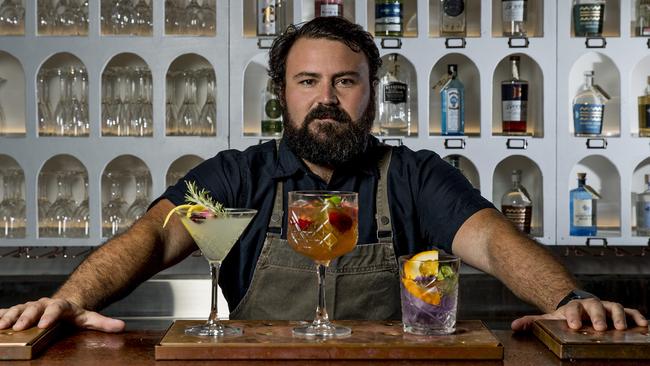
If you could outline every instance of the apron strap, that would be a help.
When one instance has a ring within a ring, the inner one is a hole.
[[[273,210],[271,215],[269,224],[267,234],[271,234],[276,235],[280,237],[282,233],[283,206],[283,181],[278,181],[276,185],[275,196]],[[280,142],[279,140],[275,140],[276,155],[279,153],[279,146]]]
[[[385,146],[383,154],[379,162],[380,176],[377,184],[376,207],[377,238],[379,243],[392,243],[392,231],[391,218],[388,201],[388,171],[390,164],[392,153],[392,146]]]

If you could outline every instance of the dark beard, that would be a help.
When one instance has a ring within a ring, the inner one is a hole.
[[[297,156],[317,165],[332,167],[338,167],[348,162],[363,153],[367,146],[369,134],[371,130],[374,118],[374,98],[370,98],[366,109],[358,121],[353,121],[347,112],[334,106],[319,105],[308,113],[300,127],[295,127],[291,118],[286,108],[283,109],[283,116],[284,126],[283,139],[289,147]],[[337,121],[336,123],[324,123],[319,126],[317,133],[312,133],[309,129],[309,125],[317,119],[331,119]],[[327,136],[324,139],[316,134]]]

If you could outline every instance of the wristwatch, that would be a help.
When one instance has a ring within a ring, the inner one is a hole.
[[[582,299],[586,299],[593,298],[597,299],[599,298],[595,295],[586,291],[578,289],[574,289],[565,296],[559,303],[556,308],[557,309],[565,305],[571,301],[573,300]]]

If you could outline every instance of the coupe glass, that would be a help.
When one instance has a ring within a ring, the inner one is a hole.
[[[287,236],[288,244],[297,252],[311,259],[317,264],[318,280],[318,302],[315,319],[310,325],[293,328],[294,336],[327,338],[332,337],[344,337],[351,334],[351,328],[331,324],[326,310],[324,285],[326,269],[332,260],[353,250],[357,244],[358,236],[358,194],[353,192],[319,191],[289,191]]]
[[[241,335],[243,331],[239,328],[225,325],[218,320],[217,303],[217,291],[219,270],[222,261],[237,241],[257,212],[253,209],[235,208],[226,208],[225,212],[212,215],[206,215],[202,212],[191,213],[189,217],[186,208],[176,211],[182,223],[194,240],[209,263],[212,283],[211,309],[208,321],[204,324],[185,328],[185,334],[196,336],[225,337]]]

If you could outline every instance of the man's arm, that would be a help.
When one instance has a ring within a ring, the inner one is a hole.
[[[153,207],[126,232],[112,239],[92,253],[73,273],[70,277],[52,297],[14,306],[9,309],[0,309],[0,330],[13,326],[14,330],[21,330],[37,324],[41,327],[46,327],[59,319],[64,319],[72,322],[81,327],[109,331],[121,331],[125,324],[118,320],[107,318],[90,310],[99,309],[127,294],[139,284],[161,270],[177,263],[196,249],[192,239],[183,227],[178,218],[173,216],[164,230],[162,226],[165,217],[174,206],[169,200],[161,200]]]
[[[512,325],[514,330],[527,329],[535,319],[542,317],[547,318],[566,319],[571,328],[576,329],[581,328],[583,316],[591,318],[594,327],[599,330],[606,329],[606,315],[610,315],[617,329],[624,329],[626,325],[626,314],[630,316],[641,326],[647,326],[647,321],[637,310],[625,309],[619,304],[596,299],[574,300],[556,310],[557,304],[571,291],[578,288],[576,281],[568,271],[544,248],[518,231],[502,214],[493,209],[483,209],[473,215],[462,224],[453,241],[452,249],[463,261],[499,279],[519,298],[536,306],[547,314],[538,317],[530,316],[516,320]]]

